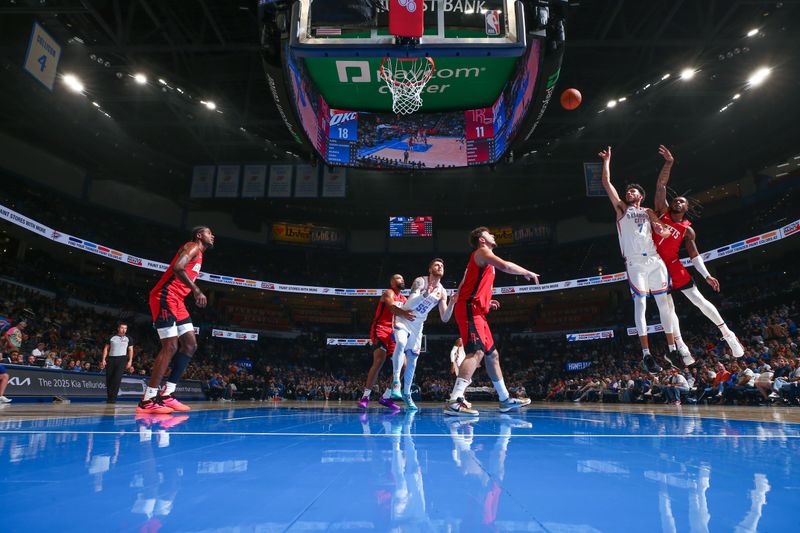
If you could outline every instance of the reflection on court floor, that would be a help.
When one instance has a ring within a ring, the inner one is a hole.
[[[534,409],[507,416],[487,408],[479,418],[447,418],[433,406],[414,413],[361,412],[347,408],[296,408],[268,407],[192,411],[189,415],[133,415],[128,408],[118,408],[105,416],[55,417],[32,420],[0,418],[0,495],[5,502],[3,531],[55,530],[64,531],[264,531],[341,530],[374,531],[634,531],[650,527],[666,531],[797,530],[798,520],[790,511],[796,506],[800,425],[794,424],[582,410]]]

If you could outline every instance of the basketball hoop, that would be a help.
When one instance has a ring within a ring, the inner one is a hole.
[[[384,57],[380,67],[380,77],[385,81],[393,99],[393,111],[397,114],[407,115],[416,112],[422,105],[421,93],[434,73],[435,67],[434,61],[431,57],[408,58],[396,58]]]

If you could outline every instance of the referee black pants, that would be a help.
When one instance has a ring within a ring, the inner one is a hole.
[[[112,403],[116,402],[125,368],[126,368],[128,359],[127,356],[117,356],[113,357],[108,357],[106,364],[106,376],[107,398],[108,402]]]

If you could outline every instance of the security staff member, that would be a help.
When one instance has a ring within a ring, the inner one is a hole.
[[[124,370],[132,370],[133,348],[133,344],[130,338],[126,335],[128,326],[124,323],[120,323],[117,330],[117,334],[111,337],[109,341],[104,345],[100,368],[106,370],[107,403],[111,404],[115,403],[119,392]]]

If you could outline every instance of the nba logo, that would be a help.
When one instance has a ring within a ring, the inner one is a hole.
[[[499,11],[495,10],[490,10],[485,13],[485,24],[486,34],[489,36],[496,36],[500,35],[500,15]]]

